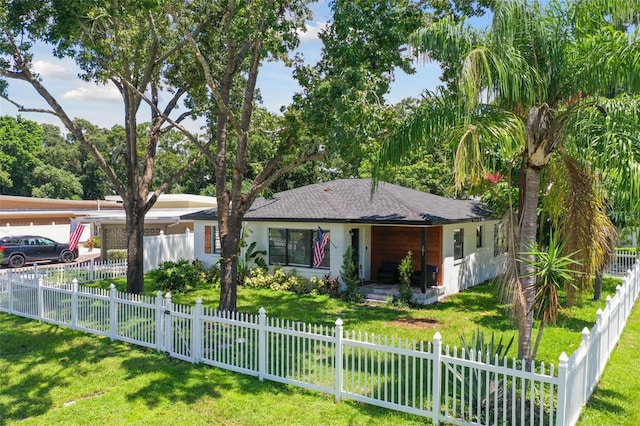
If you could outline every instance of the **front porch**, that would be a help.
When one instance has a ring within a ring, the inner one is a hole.
[[[366,301],[377,303],[385,303],[388,299],[399,296],[400,284],[369,283],[361,286],[361,291],[364,296]],[[412,286],[413,299],[415,303],[424,305],[431,304],[438,302],[440,297],[444,295],[444,287],[440,286],[427,288],[425,293],[421,292],[420,287],[416,287]]]

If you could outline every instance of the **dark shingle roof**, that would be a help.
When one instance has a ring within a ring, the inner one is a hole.
[[[372,179],[344,179],[323,183],[310,185],[274,194],[271,199],[258,198],[245,216],[246,221],[299,221],[368,223],[403,224],[435,224],[479,220],[489,217],[490,213],[482,204],[474,201],[455,200],[383,182],[379,183],[371,198]],[[217,218],[216,209],[210,209],[184,216],[185,219],[208,220]]]

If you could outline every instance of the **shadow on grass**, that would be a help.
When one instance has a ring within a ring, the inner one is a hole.
[[[141,400],[148,408],[154,408],[166,402],[183,402],[187,404],[192,404],[204,397],[218,398],[223,390],[230,388],[233,381],[220,375],[215,371],[211,371],[211,367],[199,365],[195,365],[146,350],[145,355],[127,357],[120,365],[127,371],[126,380],[136,379],[136,381],[145,383],[134,391],[127,392],[126,397],[127,401]],[[209,380],[209,375],[214,376],[214,380]]]
[[[0,426],[10,420],[18,420],[40,415],[52,408],[52,393],[58,388],[69,386],[74,378],[74,370],[78,363],[85,362],[91,364],[97,363],[100,359],[114,354],[113,348],[109,348],[103,339],[90,335],[76,341],[76,334],[69,330],[50,325],[44,325],[35,321],[5,314],[1,314],[0,337],[0,369],[4,371],[0,375]]]
[[[589,399],[587,406],[592,409],[604,414],[614,414],[619,417],[624,417],[625,410],[622,405],[614,402],[617,401],[621,401],[625,396],[615,391],[607,389],[601,389],[597,388]]]

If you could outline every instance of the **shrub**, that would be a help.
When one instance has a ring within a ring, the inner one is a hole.
[[[101,246],[101,239],[99,236],[95,236],[90,238],[84,243],[84,247],[89,248],[87,249],[100,248]]]
[[[153,281],[155,290],[160,290],[164,292],[178,292],[183,293],[189,289],[196,288],[206,283],[206,274],[203,266],[200,261],[191,261],[182,259],[176,262],[170,261],[162,263],[158,268],[149,272],[148,275]]]
[[[113,261],[122,260],[126,260],[127,258],[127,250],[125,249],[109,249],[111,250],[107,250],[107,260]]]
[[[250,271],[249,276],[244,280],[244,285],[250,288],[267,288],[276,291],[289,291],[300,294],[307,294],[313,292],[315,289],[314,283],[301,276],[298,275],[295,269],[285,272],[281,266],[276,266],[273,272],[269,273],[266,269],[260,268],[255,268]]]
[[[311,283],[314,290],[318,293],[323,294],[327,294],[333,298],[340,298],[342,286],[339,279],[335,277],[333,278],[326,274],[323,278],[313,277],[311,279]]]
[[[358,275],[358,264],[355,256],[355,252],[352,246],[349,246],[343,256],[343,265],[340,273],[342,281],[346,288],[341,294],[341,298],[346,301],[356,302],[360,302],[364,299],[359,289],[360,282]]]
[[[215,263],[215,264],[205,271],[205,282],[210,283],[215,286],[220,286],[221,272],[219,264],[220,263]]]
[[[237,265],[238,273],[237,279],[239,283],[243,284],[249,276],[252,269],[259,268],[265,270],[269,269],[264,257],[268,253],[264,250],[256,250],[257,243],[254,241],[249,246],[245,252],[243,257],[239,256]]]
[[[412,252],[410,250],[406,256],[401,262],[399,266],[400,286],[399,293],[398,304],[404,306],[408,306],[412,303],[413,295],[411,289],[411,280],[413,272]]]

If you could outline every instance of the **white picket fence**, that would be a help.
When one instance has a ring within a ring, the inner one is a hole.
[[[53,285],[56,284],[70,284],[75,279],[79,283],[85,283],[95,281],[111,280],[117,278],[126,277],[127,271],[127,260],[122,260],[100,261],[95,259],[91,259],[85,262],[58,264],[52,264],[46,263],[42,265],[35,264],[29,268],[9,269],[0,269],[0,281],[11,282],[33,283],[42,278],[45,284]]]
[[[615,276],[624,276],[628,271],[632,269],[635,264],[638,260],[637,251],[636,249],[622,248],[616,248],[614,253],[610,257],[605,274]]]
[[[640,274],[637,265],[625,278],[613,297],[607,297],[605,310],[598,312],[595,325],[591,330],[585,328],[581,345],[570,358],[562,353],[557,366],[532,363],[528,366],[515,360],[489,359],[483,354],[468,354],[455,348],[444,347],[439,333],[435,334],[433,342],[417,342],[344,331],[340,318],[330,327],[270,318],[262,308],[258,315],[220,312],[202,305],[200,300],[193,306],[174,304],[170,295],[142,296],[118,292],[113,285],[107,290],[84,287],[75,282],[68,286],[48,284],[41,274],[37,280],[11,280],[11,275],[0,276],[0,311],[64,326],[155,349],[182,360],[209,365],[335,395],[336,400],[345,398],[427,417],[435,423],[446,422],[463,425],[573,425],[596,385],[611,353],[617,343],[640,290]]]

